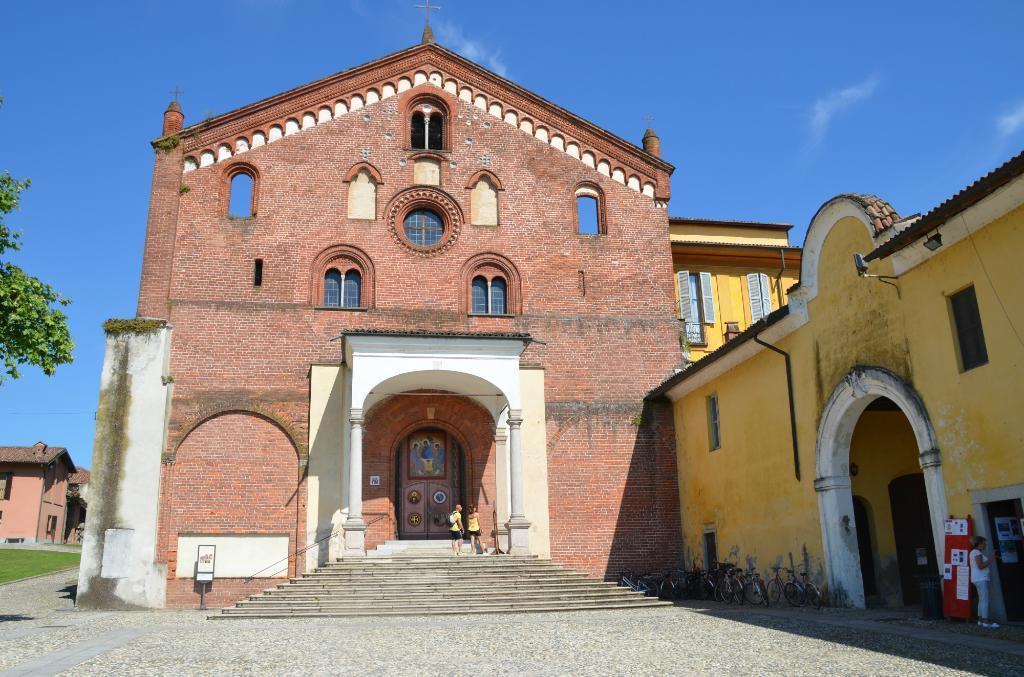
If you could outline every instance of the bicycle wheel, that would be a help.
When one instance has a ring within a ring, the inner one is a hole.
[[[746,599],[750,604],[757,605],[764,604],[765,596],[762,584],[759,579],[748,580],[744,588],[744,594]]]
[[[814,584],[807,582],[804,592],[804,596],[807,604],[818,610],[822,607],[822,601],[820,593]]]
[[[771,579],[767,586],[766,606],[777,606],[782,598],[782,590],[783,586],[778,578]]]
[[[742,605],[747,603],[747,598],[745,592],[749,581],[744,578],[733,578],[733,585],[734,599],[738,604]]]
[[[788,603],[792,606],[801,606],[803,602],[803,596],[799,587],[794,582],[790,581],[785,584],[783,589],[783,593]]]

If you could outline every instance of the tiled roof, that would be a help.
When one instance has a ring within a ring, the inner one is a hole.
[[[882,232],[901,220],[900,216],[890,203],[875,195],[849,193],[837,196],[837,198],[846,198],[858,203],[866,212],[871,220],[876,234]]]
[[[878,258],[883,258],[908,245],[924,234],[937,227],[954,216],[970,207],[1024,173],[1024,152],[1021,152],[996,169],[977,180],[937,206],[912,223],[908,225],[886,242],[867,255],[865,259],[869,261]]]
[[[13,463],[47,464],[54,460],[63,453],[67,453],[66,448],[49,446],[41,441],[32,446],[0,446],[0,462]]]
[[[691,225],[723,226],[730,227],[750,227],[767,229],[772,230],[783,230],[787,231],[794,227],[792,224],[772,222],[764,222],[690,217],[670,216],[669,219],[670,224],[675,223]]]
[[[496,339],[510,339],[525,340],[530,338],[530,334],[519,332],[471,332],[449,331],[414,330],[363,329],[362,329],[346,330],[342,335],[361,336],[372,336],[376,335],[385,336],[442,338],[473,338]]]
[[[82,468],[77,468],[75,472],[69,475],[68,480],[70,484],[78,484],[76,485],[86,484],[90,481],[91,475],[89,470]]]
[[[795,251],[801,251],[801,247],[787,244],[768,244],[706,241],[672,240],[670,244],[674,247],[723,247],[740,249],[749,247],[752,248],[772,250],[776,251],[780,249]]]

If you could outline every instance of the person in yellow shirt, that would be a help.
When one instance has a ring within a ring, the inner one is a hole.
[[[471,549],[474,554],[484,554],[480,539],[480,535],[479,514],[477,510],[474,506],[470,506],[468,518],[468,533],[471,543]]]
[[[461,504],[456,504],[454,511],[448,515],[447,519],[449,524],[449,528],[453,552],[456,556],[461,555],[461,549],[463,541],[463,526],[461,514],[462,507]]]

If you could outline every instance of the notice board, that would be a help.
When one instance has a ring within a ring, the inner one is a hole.
[[[971,618],[971,596],[969,555],[971,548],[970,541],[973,536],[973,521],[969,514],[966,518],[956,518],[952,516],[944,522],[944,547],[943,586],[944,598],[943,609],[945,617]]]

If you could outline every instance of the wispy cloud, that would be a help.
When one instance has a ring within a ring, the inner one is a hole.
[[[438,36],[438,41],[447,48],[460,54],[468,59],[484,66],[503,77],[508,77],[507,68],[501,57],[500,51],[489,48],[479,41],[467,37],[460,26],[450,21],[442,20],[434,23]]]
[[[824,137],[834,117],[859,102],[864,101],[872,97],[878,85],[878,78],[873,75],[863,82],[835,91],[815,101],[810,119],[810,127],[811,141],[815,144],[819,143]]]
[[[1024,101],[1021,101],[1010,111],[998,117],[996,121],[996,125],[1000,136],[1004,138],[1009,137],[1024,128]]]

